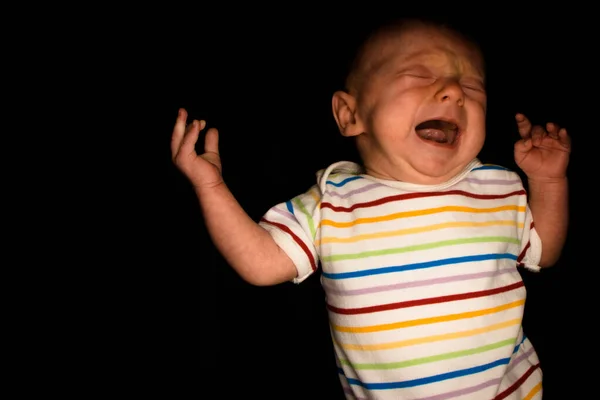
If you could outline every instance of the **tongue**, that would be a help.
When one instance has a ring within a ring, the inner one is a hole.
[[[429,128],[425,129],[418,129],[416,132],[422,139],[435,141],[440,143],[444,143],[449,142],[450,144],[453,140],[453,137],[450,139],[445,131],[438,129]]]
[[[429,140],[441,143],[453,144],[457,134],[457,129],[456,125],[445,121],[437,120],[431,120],[419,124],[416,128],[416,132],[418,136],[425,140]]]

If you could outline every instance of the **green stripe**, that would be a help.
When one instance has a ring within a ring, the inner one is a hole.
[[[519,244],[520,242],[517,238],[500,236],[491,236],[487,237],[480,237],[456,239],[423,244],[404,247],[369,251],[357,253],[342,254],[326,256],[323,257],[323,261],[335,261],[364,258],[374,256],[379,256],[404,253],[421,250],[426,250],[454,245],[490,242],[503,242],[515,244]]]
[[[306,217],[308,221],[309,227],[312,237],[313,241],[315,239],[316,235],[316,233],[313,219],[306,209],[304,205],[300,200],[299,198],[295,198],[293,201],[300,210]]]
[[[343,365],[352,365],[353,368],[360,369],[380,370],[402,368],[423,364],[477,354],[506,346],[513,345],[515,342],[514,338],[509,339],[483,346],[465,350],[446,353],[433,356],[418,358],[399,362],[387,363],[374,363],[352,364],[346,360],[340,360]]]

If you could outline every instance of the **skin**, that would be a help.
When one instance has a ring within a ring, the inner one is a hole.
[[[475,47],[450,32],[422,25],[415,25],[407,30],[392,30],[375,37],[367,46],[355,74],[349,79],[349,90],[336,92],[332,99],[333,114],[342,135],[355,138],[367,172],[377,178],[431,185],[445,182],[460,172],[481,151],[485,138],[486,97],[481,56]],[[222,178],[218,142],[218,131],[212,127],[205,134],[204,153],[196,154],[195,145],[207,122],[195,120],[187,126],[187,111],[181,108],[174,127],[171,144],[173,161],[194,187],[208,231],[217,248],[236,272],[249,283],[256,285],[272,285],[288,281],[296,277],[296,269],[289,257],[279,248],[268,233],[249,217],[236,200]],[[543,245],[541,266],[549,266],[557,261],[565,241],[568,221],[568,185],[566,172],[570,154],[570,140],[565,129],[549,122],[545,127],[535,126],[521,113],[515,116],[521,139],[514,145],[514,155],[517,164],[528,177],[529,201],[535,224]],[[417,135],[416,128],[422,121],[441,118],[454,120],[460,127],[460,136],[452,146],[424,140]]]
[[[487,97],[485,91],[482,60],[477,50],[456,37],[432,28],[418,26],[404,33],[388,32],[374,40],[364,56],[367,60],[359,66],[359,74],[366,75],[350,88],[349,93],[340,91],[334,94],[332,102],[334,116],[342,135],[356,138],[356,143],[367,173],[377,178],[429,185],[443,183],[459,173],[480,151],[485,141],[485,118]],[[447,119],[455,121],[459,126],[461,132],[455,145],[451,146],[423,140],[416,134],[415,129],[419,123],[433,119]]]

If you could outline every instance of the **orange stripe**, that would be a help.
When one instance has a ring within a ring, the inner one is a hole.
[[[403,328],[435,323],[453,321],[457,320],[477,317],[487,315],[524,305],[525,300],[519,300],[501,306],[475,311],[426,318],[404,321],[393,323],[368,326],[358,327],[332,325],[333,329],[340,332],[359,333],[369,333]]]
[[[417,338],[403,340],[401,341],[391,342],[376,344],[354,344],[334,342],[339,346],[345,349],[350,350],[365,351],[384,350],[410,346],[427,343],[437,342],[441,341],[473,336],[519,324],[523,321],[519,317],[508,321],[470,330],[449,333]]]
[[[322,226],[327,225],[337,227],[350,227],[359,224],[380,222],[403,218],[413,217],[433,214],[445,212],[456,212],[479,213],[491,213],[505,211],[514,211],[523,212],[527,209],[524,206],[509,205],[490,208],[477,208],[458,206],[449,206],[402,212],[382,216],[365,218],[360,218],[353,221],[345,222],[339,222],[327,219],[322,220],[320,224]]]
[[[542,388],[542,384],[540,381],[538,384],[534,386],[530,392],[522,399],[524,400],[531,400]]]

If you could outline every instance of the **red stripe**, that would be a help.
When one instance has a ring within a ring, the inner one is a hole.
[[[475,194],[459,190],[452,190],[445,192],[429,192],[413,193],[391,196],[382,198],[368,202],[355,204],[349,207],[345,207],[335,206],[328,202],[324,202],[321,204],[321,208],[329,208],[338,212],[349,212],[359,208],[364,208],[371,207],[395,201],[399,201],[418,198],[452,195],[460,195],[471,198],[482,199],[499,199],[519,195],[524,195],[526,191],[522,190],[511,192],[506,194],[498,195]]]
[[[500,400],[505,398],[514,392],[518,387],[522,385],[525,380],[538,368],[540,364],[538,362],[538,364],[531,366],[526,372],[526,373],[522,376],[512,385],[503,392],[497,395],[494,399],[495,400]]]
[[[404,308],[441,303],[489,296],[517,289],[523,286],[525,284],[521,281],[507,286],[476,292],[465,293],[429,298],[400,302],[360,308],[340,308],[332,306],[328,304],[327,307],[330,311],[340,314],[350,315],[371,313]]]
[[[274,226],[289,234],[294,240],[302,249],[306,255],[310,263],[312,270],[316,271],[317,267],[314,259],[311,252],[304,242],[296,235],[292,232],[290,228],[285,225],[276,222],[270,221],[264,218],[261,218],[261,222],[264,222]]]
[[[531,242],[528,242],[521,253],[520,254],[517,259],[517,262],[519,266],[523,266],[523,262],[522,264],[521,261],[525,256],[527,251],[530,247],[531,246]],[[534,229],[534,225],[533,220],[530,225],[530,230],[532,230]]]
[[[517,262],[521,264],[522,259],[523,259],[526,254],[527,251],[530,247],[530,242],[528,242],[522,251],[519,255],[517,259]]]

